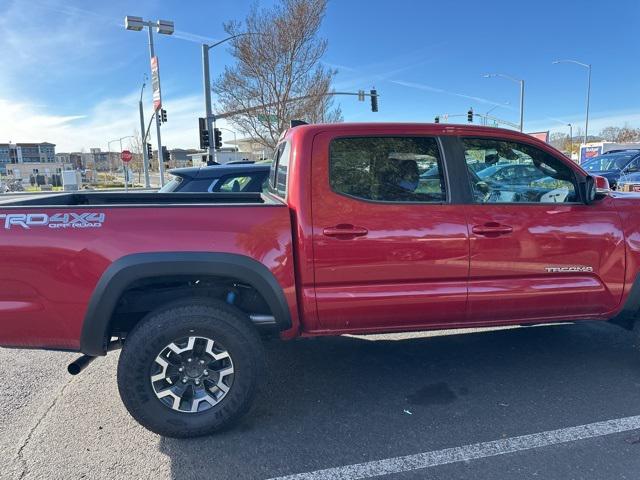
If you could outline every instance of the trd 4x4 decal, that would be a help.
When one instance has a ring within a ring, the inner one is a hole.
[[[17,214],[0,214],[0,220],[4,219],[4,228],[9,229],[16,227],[21,227],[28,230],[32,227],[40,227],[45,226],[53,229],[76,228],[100,228],[105,220],[105,214],[92,212],[77,213],[71,212],[69,213],[57,213],[50,215],[43,213]]]

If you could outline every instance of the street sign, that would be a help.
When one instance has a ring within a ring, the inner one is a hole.
[[[131,161],[132,159],[132,155],[131,151],[127,150],[123,150],[121,153],[121,158],[122,162],[127,163]]]
[[[160,83],[159,70],[158,57],[154,56],[151,59],[152,86],[153,96],[154,110],[160,109],[162,105]]]
[[[277,115],[273,114],[268,115],[262,114],[257,114],[257,119],[262,122],[268,122],[272,124],[277,124],[278,120],[278,119]]]

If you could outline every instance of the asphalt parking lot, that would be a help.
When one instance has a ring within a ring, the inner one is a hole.
[[[65,370],[72,354],[0,349],[0,448],[3,460],[0,478],[151,478],[204,479],[335,478],[452,479],[483,478],[636,479],[640,470],[640,354],[631,334],[608,324],[587,323],[446,335],[421,334],[368,337],[343,337],[268,343],[269,373],[254,409],[236,428],[211,437],[191,440],[163,439],[142,429],[127,414],[118,397],[115,379],[116,353],[95,362],[78,377],[69,377]]]

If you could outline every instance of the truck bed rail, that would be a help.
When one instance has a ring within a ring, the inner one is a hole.
[[[39,196],[25,199],[0,201],[0,208],[18,206],[82,206],[89,205],[93,206],[104,205],[150,205],[157,204],[161,205],[230,204],[276,204],[275,200],[256,192],[240,193],[175,193],[137,192],[133,193],[115,192],[73,192]]]

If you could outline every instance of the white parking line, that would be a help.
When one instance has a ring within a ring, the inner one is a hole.
[[[640,429],[640,415],[544,432],[451,448],[405,456],[386,459],[273,478],[272,480],[350,480],[367,478],[422,469],[447,464],[495,456],[597,437],[634,430]]]

